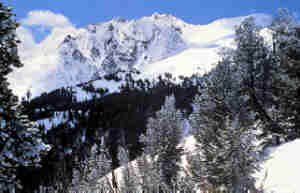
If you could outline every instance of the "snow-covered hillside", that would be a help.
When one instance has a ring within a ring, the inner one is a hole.
[[[188,24],[181,20],[170,15],[157,13],[150,16],[135,20],[114,19],[105,23],[89,25],[85,28],[77,29],[73,26],[69,26],[62,28],[54,28],[49,36],[38,44],[24,44],[29,41],[24,35],[25,28],[21,27],[18,32],[23,34],[20,38],[25,42],[20,47],[20,55],[25,67],[13,73],[10,80],[13,88],[18,95],[23,95],[30,88],[34,95],[38,95],[42,92],[52,90],[64,86],[71,86],[89,80],[95,72],[102,74],[113,72],[119,69],[127,69],[136,68],[149,76],[156,75],[159,73],[170,72],[176,75],[189,75],[195,72],[199,68],[201,72],[208,71],[218,59],[217,53],[220,47],[225,46],[232,46],[234,30],[234,26],[239,24],[245,17],[230,18],[217,20],[207,25],[196,25]],[[265,25],[270,22],[270,16],[262,14],[254,14],[257,24]]]
[[[266,149],[264,160],[261,165],[261,169],[255,176],[257,180],[256,183],[257,188],[263,188],[265,193],[300,193],[300,186],[299,182],[300,176],[300,156],[297,155],[298,150],[300,147],[300,140],[296,140],[279,146]],[[139,176],[139,171],[137,166],[136,159],[125,166],[122,166],[114,171],[115,176],[118,184],[122,184],[123,174],[124,168],[129,167],[134,168],[135,175]],[[184,148],[185,152],[192,152],[194,148],[196,142],[194,137],[188,134],[184,139],[180,145]],[[112,180],[112,173],[110,173],[97,181],[102,185]],[[187,169],[186,155],[183,155],[181,165],[182,167]]]
[[[257,175],[258,177],[257,186],[263,186],[266,193],[300,193],[300,186],[299,182],[300,176],[300,167],[299,165],[300,161],[300,157],[298,153],[300,146],[300,140],[299,139],[283,144],[278,147],[268,148],[266,154],[266,161],[262,165],[262,170]]]

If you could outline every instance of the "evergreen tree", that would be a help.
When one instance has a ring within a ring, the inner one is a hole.
[[[122,147],[119,147],[119,150],[118,157],[120,161],[121,165],[122,175],[122,179],[120,179],[120,191],[125,193],[138,192],[139,184],[139,180],[137,174],[137,168],[134,166],[136,166],[134,163],[130,162],[128,150]]]
[[[194,100],[194,112],[190,117],[190,121],[195,133],[198,144],[196,153],[188,157],[194,179],[204,189],[212,191],[224,185],[230,192],[245,192],[249,189],[254,189],[254,179],[250,176],[259,168],[257,153],[260,147],[256,145],[256,135],[261,131],[265,141],[269,141],[269,137],[276,140],[277,144],[281,142],[280,138],[286,140],[294,139],[299,136],[299,97],[300,90],[299,86],[300,42],[300,28],[293,17],[285,10],[280,10],[279,14],[274,20],[269,29],[273,37],[272,46],[268,46],[260,35],[261,29],[255,25],[253,18],[246,19],[237,27],[235,41],[237,46],[235,50],[227,50],[222,53],[222,59],[210,73],[204,76],[199,95]]]
[[[274,110],[277,106],[274,102],[274,98],[271,93],[274,85],[274,81],[271,75],[274,70],[276,71],[276,58],[260,34],[261,28],[256,25],[253,18],[251,18],[244,20],[236,30],[236,36],[235,40],[237,47],[233,54],[234,55],[232,63],[236,65],[239,69],[241,76],[240,94],[246,98],[245,103],[249,110],[254,114],[256,121],[260,122],[264,137],[268,136],[273,138],[284,133],[278,119],[274,114]]]
[[[273,42],[272,55],[274,59],[272,65],[273,67],[270,72],[270,78],[272,81],[272,87],[269,91],[272,98],[274,108],[272,110],[273,115],[281,128],[282,132],[281,136],[283,136],[285,140],[290,140],[300,137],[300,132],[299,128],[300,124],[300,119],[299,115],[300,111],[300,86],[299,88],[300,80],[300,25],[297,23],[295,18],[285,9],[281,9],[269,27],[273,37]]]
[[[9,8],[0,3],[0,174],[0,191],[14,191],[12,189],[21,188],[16,171],[18,167],[23,166],[25,167],[30,166],[37,165],[40,159],[40,152],[47,149],[44,143],[42,143],[40,136],[40,131],[29,121],[27,116],[24,112],[24,108],[22,106],[18,106],[18,100],[9,87],[9,84],[7,79],[7,75],[12,72],[13,68],[18,68],[23,66],[19,58],[18,53],[17,46],[19,42],[16,36],[16,29],[18,25],[14,19],[14,15],[11,8]]]
[[[151,193],[152,192],[157,192],[158,189],[157,189],[160,184],[161,186],[161,181],[160,176],[156,169],[154,164],[152,160],[151,162],[150,156],[149,156],[144,153],[139,157],[138,157],[136,161],[137,163],[138,173],[138,177],[140,182],[140,186],[143,191]]]
[[[243,92],[246,87],[244,78],[249,76],[240,65],[234,62],[236,58],[233,50],[227,50],[223,56],[222,60],[217,64],[216,68],[204,77],[203,82],[198,92],[202,94],[196,96],[193,105],[194,111],[190,116],[190,124],[197,142],[197,146],[196,151],[191,155],[187,157],[190,164],[192,176],[201,189],[212,192],[224,186],[231,192],[247,192],[247,190],[254,188],[254,180],[252,175],[258,168],[258,159],[257,148],[255,144],[256,140],[254,133],[255,117],[255,111],[251,110],[248,104],[249,97]]]
[[[173,95],[166,98],[165,103],[162,107],[160,111],[156,112],[155,118],[150,118],[148,121],[146,134],[141,136],[140,141],[145,145],[144,152],[150,156],[153,162],[155,168],[160,177],[160,181],[162,182],[170,188],[172,188],[173,182],[177,182],[177,174],[180,168],[178,164],[181,161],[182,149],[178,147],[182,134],[181,121],[183,120],[182,113],[175,108],[175,99],[174,95]]]
[[[111,161],[108,156],[108,150],[103,143],[101,146],[95,145],[92,147],[91,152],[88,158],[84,160],[80,161],[76,161],[80,164],[74,168],[72,184],[70,190],[69,189],[70,192],[75,191],[79,191],[83,192],[94,191],[101,189],[109,189],[110,185],[108,184],[110,183],[104,176],[108,174],[111,170]]]

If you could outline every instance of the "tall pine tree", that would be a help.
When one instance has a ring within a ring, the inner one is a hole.
[[[259,49],[259,44],[247,39],[247,37],[242,36],[241,39],[246,42],[238,42],[238,46],[244,48],[239,50],[227,50],[222,54],[222,59],[212,71],[203,78],[202,84],[199,90],[200,94],[195,97],[194,104],[194,111],[190,116],[190,124],[197,142],[196,151],[187,157],[190,164],[192,176],[195,182],[200,185],[200,189],[212,192],[217,191],[220,187],[224,187],[231,192],[246,192],[250,189],[254,189],[254,179],[252,175],[258,168],[258,159],[257,148],[255,144],[256,138],[254,130],[256,121],[255,116],[257,112],[250,108],[248,90],[248,80],[251,80],[252,67],[259,64],[254,63],[253,59],[260,56],[255,52]],[[244,29],[251,35],[253,40],[257,41],[255,34],[251,34],[252,18],[245,20],[237,31]],[[249,48],[244,45],[248,41],[253,45]],[[250,52],[251,60],[247,55],[246,50]]]
[[[17,188],[21,188],[16,171],[18,167],[23,166],[25,167],[35,165],[40,161],[40,151],[46,150],[46,146],[41,140],[39,130],[34,127],[27,117],[22,106],[18,105],[18,99],[9,87],[9,83],[7,79],[8,74],[12,72],[14,68],[18,68],[23,66],[18,55],[18,51],[17,47],[19,42],[16,35],[16,29],[18,25],[14,19],[14,15],[11,8],[9,8],[0,3],[0,174],[0,192],[7,191],[13,192],[12,191]]]
[[[169,188],[173,188],[173,185],[177,180],[178,171],[180,170],[178,163],[181,161],[182,149],[178,147],[178,143],[179,144],[182,137],[183,132],[181,127],[181,123],[183,119],[182,113],[175,108],[175,99],[174,95],[170,95],[172,96],[167,97],[163,106],[162,106],[160,111],[156,112],[155,117],[148,120],[147,129],[146,134],[141,136],[141,141],[145,146],[144,152],[149,155],[152,159],[156,171],[159,175],[162,182]]]

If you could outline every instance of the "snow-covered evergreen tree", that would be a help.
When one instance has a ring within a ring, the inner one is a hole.
[[[255,117],[255,112],[251,110],[247,104],[249,97],[242,92],[245,88],[244,83],[244,79],[247,72],[242,70],[238,64],[234,63],[235,59],[234,51],[230,50],[225,52],[221,61],[217,64],[216,68],[204,77],[202,86],[199,90],[200,94],[196,96],[193,105],[194,111],[190,116],[190,124],[195,137],[197,141],[196,151],[187,157],[190,164],[190,170],[195,181],[203,190],[214,191],[221,187],[225,187],[231,192],[247,192],[247,190],[254,188],[254,180],[252,175],[258,168],[258,158],[254,128],[256,122]]]
[[[178,143],[179,144],[182,137],[182,133],[181,122],[183,119],[181,111],[175,109],[175,99],[174,95],[173,95],[166,98],[165,103],[161,108],[161,110],[156,113],[154,118],[150,118],[148,121],[146,134],[141,136],[140,140],[145,146],[144,153],[150,156],[154,165],[155,170],[160,177],[159,180],[162,183],[166,185],[170,188],[172,188],[172,182],[177,181],[177,174],[180,168],[179,169],[178,163],[181,161],[182,149],[178,147]]]
[[[299,112],[300,106],[300,86],[299,88],[300,80],[300,30],[300,26],[293,15],[285,9],[280,9],[269,28],[272,33],[273,47],[272,53],[274,58],[272,66],[273,67],[270,71],[270,78],[272,81],[272,88],[269,89],[269,94],[272,98],[273,106],[271,113],[278,123],[282,132],[281,133],[285,140],[291,140],[300,136],[300,132],[299,128],[300,124]]]
[[[111,161],[108,157],[107,153],[106,152],[107,150],[103,144],[102,145],[102,146],[95,145],[92,147],[91,154],[88,159],[84,161],[78,162],[80,165],[74,169],[72,185],[70,189],[70,192],[74,191],[83,192],[95,191],[101,189],[105,189],[107,190],[111,188],[111,186],[109,180],[107,179],[99,180],[101,179],[111,171]],[[98,151],[101,150],[101,152]]]
[[[199,95],[194,100],[194,112],[190,117],[191,126],[193,127],[195,136],[198,142],[196,154],[190,155],[188,159],[194,179],[204,190],[215,190],[224,185],[230,192],[246,192],[254,187],[254,180],[251,176],[258,168],[258,149],[256,135],[262,131],[264,140],[269,140],[265,137],[275,138],[279,144],[281,136],[286,139],[292,139],[299,136],[299,90],[300,40],[300,28],[291,14],[285,10],[281,10],[269,28],[272,36],[272,46],[268,46],[265,41],[260,35],[261,29],[256,26],[252,18],[245,19],[236,30],[236,49],[223,52],[222,59],[210,73],[204,76]]]
[[[21,105],[18,105],[18,99],[9,88],[9,84],[7,80],[7,75],[12,72],[13,68],[23,67],[18,56],[17,46],[19,42],[16,36],[16,29],[18,25],[14,19],[14,15],[11,8],[9,8],[0,3],[0,83],[0,174],[0,192],[8,191],[13,192],[16,188],[21,188],[16,171],[18,166],[37,166],[40,159],[40,154],[44,149],[45,151],[49,148],[41,141],[40,131],[30,122]]]
[[[217,110],[216,108],[213,116],[212,112],[202,110],[197,97],[195,100],[195,110],[201,113],[193,113],[190,119],[194,131],[194,135],[198,143],[197,144],[195,152],[188,156],[188,161],[190,165],[191,172],[195,182],[199,184],[200,188],[207,189],[216,189],[222,186],[224,186],[231,191],[236,192],[245,192],[249,189],[254,188],[254,179],[251,175],[258,169],[258,153],[256,143],[256,137],[251,128],[245,126],[239,119],[237,114],[232,120],[229,113],[226,117],[225,113],[219,117],[217,115]],[[207,116],[203,115],[205,114],[210,114]]]
[[[121,166],[122,170],[122,179],[119,180],[121,184],[120,185],[120,191],[126,193],[134,192],[138,192],[139,182],[139,180],[137,174],[137,169],[129,159],[129,153],[127,149],[120,147],[119,146],[118,158],[120,161]]]
[[[279,123],[278,125],[279,120],[271,112],[274,108],[274,99],[270,93],[273,87],[273,80],[271,74],[276,68],[275,61],[277,60],[270,48],[261,35],[261,28],[256,25],[253,18],[249,18],[244,20],[237,28],[235,41],[237,46],[236,50],[234,50],[232,63],[238,68],[239,74],[241,74],[241,83],[239,91],[244,97],[244,106],[247,106],[248,110],[254,115],[257,121],[259,121],[264,133],[264,137],[268,136],[272,137],[282,132]]]
[[[140,184],[140,188],[146,192],[157,192],[159,185],[161,185],[162,184],[160,176],[158,172],[157,173],[157,169],[154,164],[150,157],[144,153],[139,157],[137,158],[136,163],[138,171],[138,176]]]

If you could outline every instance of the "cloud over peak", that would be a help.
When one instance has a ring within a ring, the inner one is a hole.
[[[58,62],[57,58],[58,56],[57,50],[58,46],[63,40],[66,34],[72,34],[77,32],[77,30],[67,17],[61,14],[55,13],[48,10],[36,10],[28,13],[26,18],[20,20],[21,26],[17,28],[16,32],[21,42],[18,47],[19,55],[21,60],[24,64],[24,67],[13,71],[9,77],[11,85],[15,93],[19,96],[23,96],[29,88],[33,93],[37,90],[47,89],[46,88],[42,80],[48,75],[48,73],[55,69]],[[48,32],[46,36],[43,36],[43,29],[47,29]],[[41,41],[37,41],[38,38],[41,38]]]
[[[23,25],[32,26],[41,26],[53,28],[56,27],[68,27],[72,26],[72,24],[69,20],[68,18],[61,14],[54,13],[48,10],[36,10],[29,12],[26,18],[21,21],[21,22]]]

